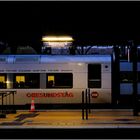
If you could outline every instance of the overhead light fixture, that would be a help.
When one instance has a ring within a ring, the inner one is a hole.
[[[63,41],[66,42],[64,41],[68,42],[71,41],[69,42],[73,41],[73,38],[69,36],[44,36],[43,38],[42,36],[42,41],[45,42],[52,42],[50,41],[55,42],[60,42],[58,41],[63,42]]]

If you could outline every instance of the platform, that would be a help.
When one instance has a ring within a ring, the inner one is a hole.
[[[88,120],[82,120],[82,114],[81,110],[38,110],[34,112],[30,112],[26,110],[22,111],[17,111],[17,113],[15,114],[7,114],[7,118],[0,118],[0,128],[48,128],[96,128],[122,128],[126,127],[133,128],[140,128],[140,116],[133,116],[133,113],[131,109],[93,109],[89,115]]]
[[[69,130],[71,134],[76,132],[77,130],[82,137],[82,133],[86,133],[86,131],[89,133],[97,132],[96,134],[103,132],[105,132],[108,130],[109,133],[115,130],[123,132],[122,129],[129,130],[130,131],[124,132],[129,135],[132,131],[133,130],[140,130],[140,116],[133,116],[133,110],[129,109],[92,109],[90,114],[89,115],[88,120],[82,120],[82,114],[81,110],[38,110],[35,112],[30,112],[26,110],[19,111],[18,110],[16,114],[7,114],[7,118],[0,118],[0,130],[2,130],[2,132],[6,134],[6,130],[11,133],[13,134],[16,129],[16,134],[22,130],[22,134],[27,130],[29,133],[35,131],[34,136],[40,136],[36,134],[40,131],[43,133],[49,132],[47,136],[51,136],[49,138],[53,135],[55,136],[56,131],[60,134],[62,133],[61,132],[67,134],[67,130]],[[88,135],[87,137],[84,138],[88,138]],[[127,137],[130,138],[132,137]]]

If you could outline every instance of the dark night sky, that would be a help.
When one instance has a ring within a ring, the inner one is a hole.
[[[112,1],[104,2],[96,1],[98,2],[92,1],[76,1],[60,1],[62,2],[56,1],[41,1],[43,2],[35,1],[30,1],[32,2],[26,1],[4,2],[0,1],[0,39],[6,41],[11,45],[24,44],[30,44],[35,47],[35,46],[39,45],[40,41],[42,35],[47,34],[67,34],[71,35],[76,39],[78,43],[89,42],[89,43],[118,41],[130,39],[140,39],[140,2],[122,2],[120,1],[116,2]]]

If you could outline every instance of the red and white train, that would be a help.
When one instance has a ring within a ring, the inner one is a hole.
[[[15,96],[15,105],[23,105],[31,103],[31,97],[35,97],[35,103],[42,104],[77,104],[81,103],[81,94],[84,89],[90,88],[91,99],[91,103],[107,103],[112,104],[112,55],[0,55],[0,91],[7,91],[14,90],[18,93]]]

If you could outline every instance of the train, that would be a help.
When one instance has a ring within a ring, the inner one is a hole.
[[[16,91],[15,100],[14,105],[23,105],[30,104],[33,96],[36,104],[81,104],[82,100],[81,96],[83,91],[90,88],[91,103],[103,103],[112,104],[112,55],[105,54],[103,55],[98,54],[94,55],[43,55],[45,54],[39,55],[24,55],[0,55],[0,91],[9,91],[13,90]]]
[[[16,91],[15,99],[14,104],[18,106],[23,106],[31,104],[32,97],[34,97],[35,103],[39,105],[45,105],[43,104],[52,105],[60,105],[67,106],[67,105],[76,107],[76,105],[80,105],[82,101],[82,92],[88,90],[90,98],[90,103],[95,105],[96,104],[103,105],[108,105],[110,106],[128,102],[127,103],[129,106],[133,101],[133,66],[132,61],[124,60],[117,61],[116,57],[113,52],[112,54],[107,54],[77,55],[61,55],[31,54],[17,55],[19,54],[11,55],[0,55],[0,92],[9,91]],[[137,65],[137,91],[139,97],[140,95],[140,63],[138,60]],[[4,98],[4,104],[7,104],[8,99]]]

